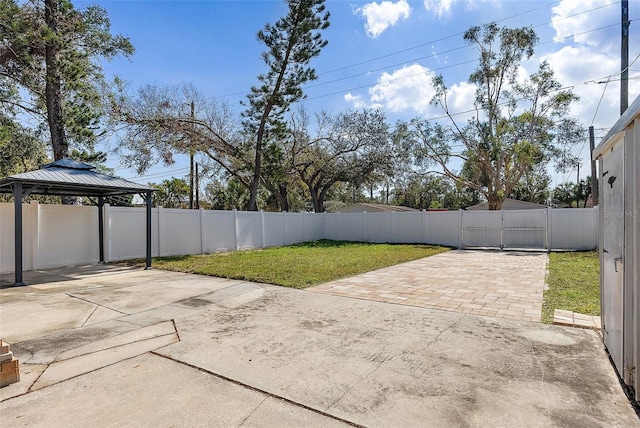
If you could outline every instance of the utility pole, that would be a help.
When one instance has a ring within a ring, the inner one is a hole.
[[[598,203],[598,188],[596,174],[596,162],[594,158],[593,159],[593,154],[595,147],[594,127],[590,125],[589,130],[590,149],[591,157],[591,185],[592,205],[597,207]]]
[[[579,178],[580,174],[580,164],[578,161],[577,165],[577,169],[576,186],[576,208],[579,208],[579,204],[581,191],[581,187]]]
[[[629,9],[628,0],[621,0],[621,10],[622,14],[621,31],[621,70],[620,103],[620,115],[624,114],[628,107],[628,77],[629,55]]]
[[[194,159],[193,138],[193,134],[190,142],[189,152],[190,158],[190,183],[189,187],[190,191],[189,200],[189,209],[194,209]],[[196,128],[195,127],[195,104],[192,100],[190,105],[191,109],[191,113],[192,127]]]
[[[199,178],[198,167],[198,163],[196,163],[195,166],[195,208],[198,209],[200,208],[199,203]]]

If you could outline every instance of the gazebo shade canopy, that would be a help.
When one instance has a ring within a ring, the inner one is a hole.
[[[38,170],[10,176],[0,180],[0,192],[14,195],[15,219],[15,285],[25,285],[22,281],[22,201],[25,196],[31,194],[48,195],[98,197],[98,226],[100,262],[104,262],[103,214],[102,209],[105,202],[105,197],[132,194],[141,194],[146,202],[146,267],[151,268],[151,198],[154,188],[96,172],[94,166],[65,158],[45,165]]]
[[[30,194],[72,196],[111,196],[142,193],[156,190],[148,186],[96,172],[94,166],[65,158],[42,166],[39,170],[13,175],[0,180],[0,193],[13,193],[13,185],[21,182],[23,191]]]

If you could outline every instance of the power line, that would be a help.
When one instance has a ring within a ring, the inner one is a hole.
[[[323,72],[317,75],[322,76],[376,61],[440,42],[463,35],[466,31],[463,31],[413,46],[388,53],[377,57],[343,66]],[[559,4],[561,1],[554,1],[541,6],[500,19],[494,22],[502,22]],[[422,57],[411,59],[399,64],[390,65],[366,72],[373,72],[428,58],[464,48],[468,48],[468,46],[463,46],[451,50]],[[560,18],[556,22],[575,17],[584,14],[592,12],[615,5],[618,3],[610,3]],[[303,86],[306,88],[311,88],[360,76],[361,74],[335,79],[329,82],[322,82]],[[241,95],[246,95],[250,91],[243,91],[214,97],[215,98],[226,98]],[[556,40],[561,40],[589,33],[591,31],[587,31],[566,36]],[[532,26],[535,28],[553,23],[553,20]],[[551,42],[551,41],[537,44],[536,46]],[[602,27],[599,29],[610,28],[608,27]],[[600,30],[596,28],[594,31]]]
[[[610,81],[611,76],[610,75],[606,82],[600,98],[596,107],[593,118],[592,117],[591,125],[589,126],[593,126],[600,106],[602,101],[608,85]]]
[[[128,180],[132,181],[137,180],[142,180],[155,179],[162,178],[170,176],[174,176],[180,172],[188,172],[190,167],[183,167],[181,168],[174,169],[170,171],[164,171],[158,172],[151,174],[133,177],[124,179]]]
[[[373,87],[379,84],[379,82],[368,84],[350,88],[312,97],[306,98],[306,100],[312,100],[340,94],[361,89]],[[598,31],[616,26],[616,24],[609,25],[563,37],[561,40]],[[387,82],[392,82],[408,78],[419,76],[425,73],[421,72],[405,76],[397,77],[393,79],[387,80]],[[471,60],[439,68],[434,70],[449,68],[478,61],[476,59]],[[553,40],[541,42],[534,46],[538,46],[552,42]],[[333,80],[333,82],[347,79],[352,77]],[[320,86],[319,84],[315,86]]]

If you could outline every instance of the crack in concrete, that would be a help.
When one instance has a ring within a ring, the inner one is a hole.
[[[94,302],[88,299],[83,298],[73,295],[69,293],[63,293],[69,297],[73,298],[92,304],[96,305],[100,307],[104,307],[105,308],[124,315],[131,315],[131,314],[115,309],[109,307],[96,302]]]
[[[243,420],[238,426],[238,428],[242,427],[247,420],[258,410],[258,408],[270,397],[266,396],[265,396],[251,412]]]
[[[272,397],[292,405],[332,419],[357,428],[366,428],[365,426],[342,418],[327,412],[304,404],[250,385],[229,377],[195,365],[174,358],[160,353],[156,351],[151,351],[150,354],[157,356],[208,374],[233,384],[267,396],[267,397]]]
[[[32,383],[27,390],[25,394],[26,394],[33,392],[32,389],[50,366],[51,366],[52,363],[48,363],[44,369],[37,377]],[[24,394],[20,394],[23,395],[25,395]],[[11,397],[14,398],[16,397]]]
[[[375,368],[363,377],[357,381],[350,387],[339,397],[326,408],[328,410],[333,407],[344,398],[347,394],[353,390],[356,386],[365,381],[372,375],[380,368],[382,364],[393,359],[399,355],[393,355],[393,356],[386,358],[379,362]]]
[[[85,327],[86,324],[91,318],[95,313],[97,310],[99,306],[97,304],[96,306],[89,316],[86,319],[82,324],[81,327]]]
[[[434,343],[438,341],[438,340],[444,333],[453,328],[465,317],[466,317],[466,314],[463,314],[462,316],[455,321],[450,325],[446,327],[446,328],[436,335],[436,337],[427,343],[426,346],[428,347]]]

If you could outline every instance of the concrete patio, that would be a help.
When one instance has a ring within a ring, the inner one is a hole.
[[[329,427],[334,426],[401,427],[420,426],[443,427],[525,426],[532,427],[640,427],[639,419],[623,393],[597,335],[594,331],[345,297],[232,280],[108,265],[24,273],[28,287],[0,289],[0,334],[20,359],[21,382],[0,389],[0,421],[2,426],[112,426]],[[5,285],[12,279],[6,274],[0,279]],[[394,283],[403,279],[388,277]]]

